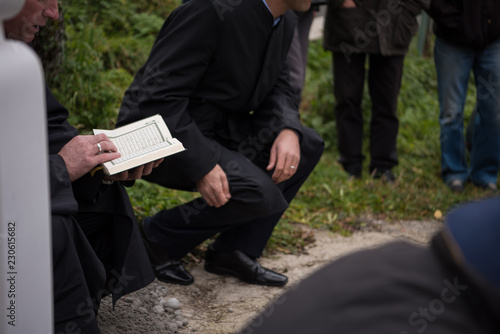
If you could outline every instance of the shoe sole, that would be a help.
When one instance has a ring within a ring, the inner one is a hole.
[[[192,281],[188,282],[183,282],[170,280],[161,278],[157,276],[156,277],[156,273],[155,273],[155,277],[160,281],[164,283],[179,285],[186,286],[190,285],[194,283],[194,278]]]
[[[269,284],[267,284],[255,282],[250,281],[241,277],[236,273],[228,269],[214,266],[207,265],[205,264],[204,268],[207,272],[215,274],[221,276],[227,276],[227,275],[235,277],[249,284],[265,286],[269,286],[278,287],[286,285],[288,282],[288,280],[283,283]]]

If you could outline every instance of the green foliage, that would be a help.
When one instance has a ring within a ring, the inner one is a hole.
[[[308,67],[306,73],[306,82],[304,88],[302,106],[302,121],[316,130],[322,137],[325,141],[327,147],[333,146],[336,141],[335,134],[335,122],[333,110],[334,102],[332,79],[333,81],[331,53],[327,51],[324,51],[319,40],[311,43],[308,58]]]
[[[134,75],[146,60],[157,34],[169,12],[177,6],[177,1],[172,0],[162,1],[161,11],[158,10],[160,2],[153,2],[148,5],[147,1],[132,2],[125,0],[89,0],[83,1],[62,3],[66,40],[63,51],[63,61],[59,70],[48,77],[48,82],[55,95],[71,112],[70,122],[86,134],[93,128],[113,128],[124,91],[131,83]]]

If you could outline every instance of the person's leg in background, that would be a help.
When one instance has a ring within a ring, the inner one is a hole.
[[[440,126],[441,161],[441,170],[443,181],[449,186],[452,191],[459,192],[463,191],[464,185],[468,177],[468,169],[465,157],[465,144],[463,122],[464,109],[467,91],[468,83],[474,60],[474,51],[469,49],[455,46],[448,43],[437,37],[435,44],[434,56],[437,75],[440,110],[439,116]]]
[[[340,155],[339,161],[345,170],[351,177],[360,178],[362,173],[362,164],[364,157],[362,153],[363,131],[363,118],[361,106],[365,76],[365,54],[352,54],[348,60],[342,53],[333,53],[334,94],[336,101],[335,110],[338,141],[338,147]]]
[[[372,105],[372,110],[370,126],[370,154],[371,158],[369,170],[373,177],[378,178],[382,178],[388,182],[393,182],[394,178],[391,169],[398,164],[398,159],[396,145],[399,126],[399,121],[397,115],[398,96],[400,91],[403,68],[404,56],[386,56],[375,54],[369,55],[369,68],[368,83]]]
[[[500,165],[500,86],[500,41],[497,41],[485,50],[476,54],[473,70],[475,78],[477,103],[476,104],[479,117],[479,122],[475,125],[471,149],[471,158],[470,179],[475,185],[492,190],[496,190],[497,175]]]

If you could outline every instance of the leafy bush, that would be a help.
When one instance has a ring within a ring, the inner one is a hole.
[[[62,62],[57,71],[50,69],[47,78],[48,83],[56,96],[71,112],[70,122],[84,133],[88,132],[93,128],[113,128],[124,91],[131,83],[134,75],[146,60],[157,34],[169,12],[177,6],[178,2],[173,0],[162,1],[160,10],[160,2],[131,2],[127,0],[90,0],[73,2],[65,1],[61,4],[65,30],[65,43],[62,49]],[[52,36],[46,36],[45,40],[50,41]]]

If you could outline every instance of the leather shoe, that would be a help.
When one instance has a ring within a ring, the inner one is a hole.
[[[391,184],[395,183],[395,177],[391,170],[386,168],[374,168],[371,173],[371,174],[374,179],[380,179],[385,182],[389,184]]]
[[[138,223],[140,232],[152,266],[154,272],[157,279],[163,282],[182,285],[189,285],[194,282],[194,278],[184,267],[179,259],[171,259],[161,247],[160,243],[156,242],[150,241],[145,234],[143,225],[144,221]]]
[[[206,253],[204,269],[208,272],[220,275],[231,275],[251,284],[271,286],[283,286],[288,282],[288,278],[285,276],[263,267],[254,259],[242,252],[238,250],[230,252],[217,252],[210,246]]]

